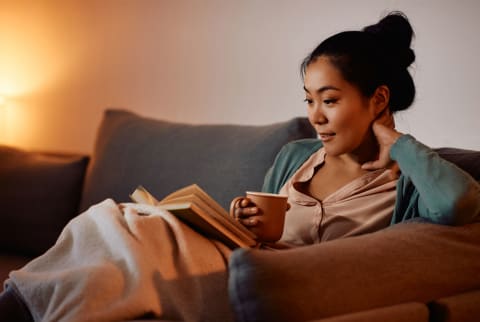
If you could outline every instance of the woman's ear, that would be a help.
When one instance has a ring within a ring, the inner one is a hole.
[[[388,108],[390,96],[390,92],[389,88],[385,85],[378,86],[371,98],[371,102],[373,109],[374,116],[376,117],[386,109],[384,108]]]

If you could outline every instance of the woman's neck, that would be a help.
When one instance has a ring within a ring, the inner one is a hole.
[[[353,169],[362,167],[360,166],[368,161],[376,160],[378,157],[379,149],[378,144],[372,133],[372,135],[365,139],[361,145],[356,149],[348,153],[336,156],[326,156],[326,158],[336,163],[337,165],[345,167],[349,167]]]

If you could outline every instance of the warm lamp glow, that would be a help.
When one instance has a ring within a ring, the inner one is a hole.
[[[6,139],[6,112],[4,107],[5,103],[5,98],[2,96],[0,96],[0,145],[5,143]]]
[[[68,21],[72,17],[59,10],[54,10],[40,2],[32,2],[10,1],[7,9],[1,8],[0,13],[0,95],[4,95],[4,99],[0,99],[0,144],[19,146],[28,148],[36,145],[36,134],[42,132],[44,124],[40,120],[39,116],[46,112],[38,108],[39,97],[64,83],[65,78],[68,78],[74,63],[80,57],[78,47],[75,41],[75,31],[59,26],[70,26]],[[62,7],[68,14],[70,6]]]
[[[50,86],[64,74],[70,57],[68,48],[65,42],[65,35],[53,25],[54,19],[40,7],[26,7],[12,5],[8,10],[0,10],[0,93],[12,97],[24,97],[34,92],[39,92]]]
[[[35,125],[35,120],[31,112],[26,106],[29,103],[16,99],[10,97],[0,96],[0,101],[4,100],[2,105],[0,102],[0,144],[12,146],[21,146],[26,148],[30,147],[32,140],[30,131]]]

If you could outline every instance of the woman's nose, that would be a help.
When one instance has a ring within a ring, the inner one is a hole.
[[[325,115],[321,107],[317,105],[316,105],[312,108],[311,113],[311,117],[313,122],[317,124],[323,124],[327,123],[328,120]]]

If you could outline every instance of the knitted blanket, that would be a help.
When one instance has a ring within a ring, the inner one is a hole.
[[[220,321],[225,322],[233,320],[228,302],[227,289],[227,263],[231,250],[222,244],[202,236],[168,212],[149,206],[133,204],[117,204],[112,200],[108,199],[74,218],[65,228],[55,245],[48,251],[19,270],[11,272],[5,287],[11,287],[21,295],[36,321],[114,321],[153,317],[159,319],[183,321]]]

